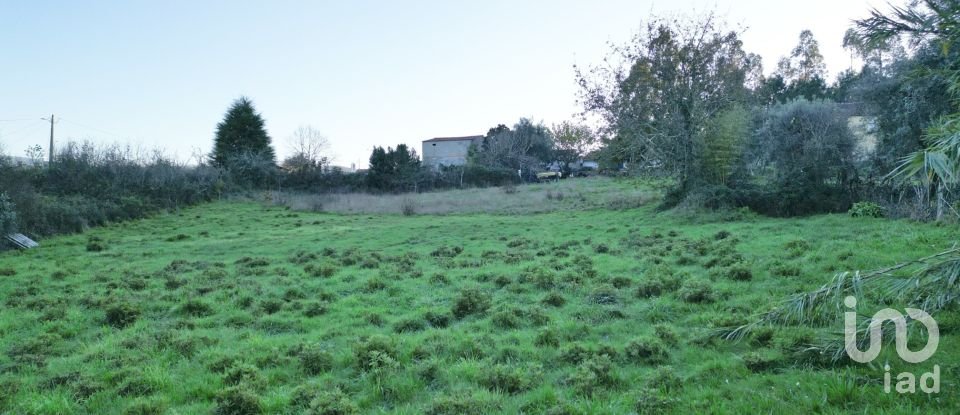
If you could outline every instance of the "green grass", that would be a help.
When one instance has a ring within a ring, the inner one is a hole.
[[[884,395],[882,365],[834,364],[795,352],[813,337],[839,331],[842,327],[778,328],[760,332],[738,344],[712,338],[714,328],[740,324],[790,294],[819,287],[837,271],[876,268],[944,250],[957,239],[958,227],[833,215],[799,219],[744,218],[730,223],[655,213],[651,206],[627,210],[582,210],[523,215],[345,215],[299,212],[251,203],[223,202],[45,241],[39,250],[0,254],[0,413],[58,414],[175,413],[237,413],[258,408],[265,413],[405,413],[760,413],[867,412],[872,413],[959,412],[960,347],[955,314],[936,315],[944,335],[933,361],[915,367],[901,363],[889,344],[882,355],[898,371],[926,372],[934,362],[942,367],[940,395]]]

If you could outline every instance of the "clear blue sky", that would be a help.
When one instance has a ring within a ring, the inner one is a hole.
[[[572,65],[599,63],[608,50],[607,41],[626,42],[649,15],[716,10],[731,22],[746,25],[745,48],[762,56],[768,72],[796,43],[800,30],[810,28],[819,40],[832,75],[850,66],[850,57],[841,47],[842,36],[852,19],[865,16],[870,5],[883,6],[883,2],[858,0],[768,1],[628,0],[562,1],[257,1],[0,1],[0,39],[4,43],[0,81],[0,143],[7,154],[22,156],[27,145],[40,144],[46,149],[48,126],[38,119],[53,113],[64,120],[56,126],[58,140],[89,140],[99,143],[122,143],[146,149],[160,147],[183,160],[195,150],[210,151],[215,126],[232,100],[241,95],[250,96],[262,113],[279,154],[288,154],[287,139],[299,125],[313,125],[329,138],[338,165],[365,165],[371,146],[405,143],[419,149],[421,140],[438,136],[481,134],[497,123],[511,124],[524,115],[549,124],[567,119],[578,111]]]

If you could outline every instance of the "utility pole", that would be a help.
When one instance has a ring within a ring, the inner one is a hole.
[[[49,119],[50,123],[50,140],[49,147],[48,168],[52,166],[54,158],[54,131],[55,117],[52,113]],[[49,120],[46,118],[41,118],[41,120]]]

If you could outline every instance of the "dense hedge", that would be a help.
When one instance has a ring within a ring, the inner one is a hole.
[[[0,216],[6,217],[8,209],[14,220],[4,220],[4,231],[18,230],[33,237],[79,232],[91,226],[143,217],[164,209],[174,209],[199,203],[215,197],[226,188],[230,179],[228,174],[209,167],[193,167],[181,165],[157,154],[148,159],[137,159],[129,151],[119,148],[97,149],[90,145],[69,144],[59,153],[53,166],[21,166],[0,157],[0,190],[6,197]]]

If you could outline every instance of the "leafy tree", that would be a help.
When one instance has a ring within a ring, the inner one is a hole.
[[[606,61],[614,63],[583,70],[577,67],[575,76],[581,88],[580,99],[586,111],[600,116],[604,122],[605,148],[609,160],[643,166],[657,166],[677,176],[683,189],[691,188],[704,179],[703,155],[707,146],[707,132],[704,127],[714,116],[747,100],[750,87],[759,82],[760,58],[743,50],[739,31],[726,29],[712,13],[701,18],[679,19],[654,19],[627,45],[615,47]]]
[[[369,168],[366,179],[369,188],[383,191],[402,191],[417,190],[418,179],[421,163],[415,151],[410,149],[404,144],[400,144],[395,148],[374,147],[369,160]]]
[[[569,152],[575,158],[584,158],[597,142],[597,138],[593,131],[587,126],[578,124],[568,121],[564,121],[553,126],[552,130],[552,134],[556,142],[556,146],[559,150]]]
[[[921,75],[927,77],[942,77],[948,84],[948,91],[955,99],[960,91],[960,61],[957,54],[951,53],[952,47],[960,37],[960,2],[953,0],[925,0],[913,2],[904,7],[893,7],[888,14],[874,9],[870,17],[856,22],[857,35],[868,45],[882,45],[897,37],[907,37],[914,45],[926,45],[940,49],[948,61],[944,67]],[[891,175],[901,179],[918,179],[928,187],[936,189],[937,219],[943,218],[946,203],[944,194],[950,186],[957,184],[960,179],[960,109],[954,104],[951,113],[937,120],[926,129],[923,141],[923,148],[906,157]]]
[[[291,174],[296,175],[307,175],[322,171],[324,165],[328,162],[328,158],[324,154],[330,146],[327,140],[318,130],[310,126],[300,126],[290,138],[290,144],[293,150],[293,154],[286,158],[283,163],[284,169]]]
[[[268,163],[276,164],[275,153],[271,145],[271,140],[264,127],[264,121],[260,113],[256,111],[251,100],[246,97],[241,97],[233,102],[222,120],[217,126],[213,152],[211,156],[213,165],[230,169],[235,164],[242,164],[249,165],[250,158],[257,158],[259,164]]]
[[[799,43],[791,52],[790,56],[781,58],[776,71],[773,75],[763,80],[755,93],[760,104],[766,105],[779,104],[784,104],[800,98],[811,100],[827,99],[832,94],[826,80],[826,69],[823,56],[820,52],[818,43],[810,30],[803,30],[800,35]]]
[[[6,193],[0,192],[0,236],[6,235],[16,230],[17,221],[17,217],[14,203],[9,198]]]
[[[743,106],[735,106],[720,113],[710,121],[707,127],[706,147],[704,153],[704,179],[710,184],[726,184],[741,160],[742,154],[750,133],[751,114]]]
[[[855,140],[847,125],[846,116],[830,101],[813,101],[799,100],[784,104],[778,105],[764,111],[752,141],[747,170],[752,184],[761,186],[762,191],[771,195],[768,201],[760,202],[766,206],[750,206],[762,212],[778,215],[793,215],[832,211],[846,211],[852,202],[853,193],[852,184],[856,182],[856,171],[854,163]],[[735,187],[743,186],[738,182]]]
[[[511,129],[501,125],[490,129],[480,148],[470,154],[470,162],[478,165],[495,168],[507,168],[515,170],[527,170],[538,166],[543,163],[553,161],[553,139],[551,131],[541,123],[535,123],[527,118],[523,118]]]
[[[804,30],[800,33],[798,45],[792,50],[789,58],[782,58],[778,64],[778,71],[788,82],[807,81],[817,78],[823,79],[826,75],[826,67],[824,59],[820,51],[819,44],[810,30]]]

